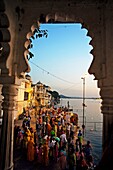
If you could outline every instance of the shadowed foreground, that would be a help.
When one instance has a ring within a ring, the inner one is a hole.
[[[49,163],[49,166],[47,166],[39,165],[36,160],[32,162],[27,161],[24,156],[24,154],[23,156],[20,148],[16,148],[14,152],[14,170],[46,170],[44,169],[48,170],[52,169],[53,170],[59,170],[59,168],[58,163],[53,162]]]

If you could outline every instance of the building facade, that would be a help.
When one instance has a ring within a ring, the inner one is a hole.
[[[51,95],[48,91],[52,89],[50,87],[43,84],[39,81],[40,82],[37,82],[34,86],[33,84],[34,94],[35,102],[37,107],[42,107],[49,106],[51,102]]]
[[[28,107],[32,107],[33,92],[33,88],[31,86],[32,83],[31,78],[29,75],[26,75],[24,79],[22,79],[21,84],[22,85],[18,86],[18,90],[17,101],[17,112],[15,114],[15,119],[18,119],[18,116],[23,113],[23,109]]]

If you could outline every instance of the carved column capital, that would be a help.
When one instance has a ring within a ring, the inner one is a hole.
[[[102,89],[101,87],[100,94],[102,100],[102,104],[101,109],[103,114],[112,115],[113,115],[113,87],[103,87]]]
[[[2,107],[3,105],[3,108],[10,110],[14,110],[15,108],[16,102],[15,102],[17,94],[18,94],[18,89],[14,86],[16,85],[4,85],[2,89],[2,94],[4,97]]]

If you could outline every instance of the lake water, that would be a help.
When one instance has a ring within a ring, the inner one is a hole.
[[[102,155],[102,127],[103,117],[100,109],[101,105],[101,100],[90,99],[86,99],[85,102],[86,105],[84,114],[85,120],[85,134],[84,136],[85,140],[90,140],[93,148],[92,152],[93,158],[94,156],[94,161],[97,165],[100,160]],[[60,105],[63,106],[67,106],[67,103],[69,100],[70,108],[74,109],[73,110],[73,112],[78,114],[79,118],[79,121],[80,127],[83,123],[83,111],[82,106],[83,100],[81,99],[61,99]]]

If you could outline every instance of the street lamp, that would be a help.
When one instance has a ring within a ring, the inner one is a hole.
[[[82,124],[83,132],[83,138],[84,136],[84,132],[85,126],[84,121],[84,117],[85,105],[85,77],[80,78],[83,80],[83,104],[82,102],[83,110],[83,126]]]

